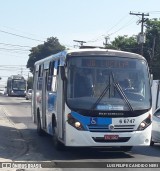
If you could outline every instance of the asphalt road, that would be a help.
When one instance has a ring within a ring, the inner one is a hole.
[[[19,152],[17,156],[15,154],[14,159],[10,156],[5,154],[0,154],[0,157],[4,157],[6,160],[10,159],[16,161],[42,161],[46,162],[50,161],[57,162],[70,162],[70,167],[75,167],[76,168],[84,166],[79,162],[87,162],[84,167],[86,167],[85,170],[106,170],[106,168],[97,169],[99,168],[95,168],[100,165],[96,165],[96,162],[100,163],[101,162],[105,163],[110,162],[124,162],[122,163],[131,162],[160,162],[160,144],[156,144],[155,146],[151,147],[134,147],[131,152],[123,152],[118,148],[109,148],[99,149],[91,148],[93,149],[85,148],[70,148],[65,151],[61,152],[55,150],[52,143],[52,138],[49,136],[39,137],[36,132],[36,126],[33,122],[31,116],[31,102],[26,100],[20,97],[14,97],[0,96],[0,106],[3,110],[7,116],[7,118],[11,121],[12,125],[19,133],[17,138],[21,139],[21,143],[22,143],[19,147]],[[117,168],[120,170],[136,170],[129,168]],[[63,168],[59,170],[76,170],[78,169]],[[154,170],[152,169],[140,168],[140,170]],[[62,167],[68,166],[69,165],[62,164]],[[84,170],[84,168],[80,168],[77,170]],[[110,168],[110,170],[115,170],[115,168]],[[155,171],[160,169],[154,168]],[[6,145],[9,146],[9,144]]]

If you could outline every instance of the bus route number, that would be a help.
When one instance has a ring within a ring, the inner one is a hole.
[[[120,119],[119,122],[121,124],[134,124],[135,123],[135,119]]]

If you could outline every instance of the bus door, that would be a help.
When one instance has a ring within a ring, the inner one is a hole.
[[[36,101],[37,95],[36,97],[37,88],[38,74],[38,70],[35,69],[33,80],[33,84],[32,97],[31,103],[32,105],[31,109],[32,117],[35,124],[37,121],[36,113],[37,109],[37,99]],[[37,66],[36,68],[38,68]]]
[[[46,96],[47,98],[46,93],[47,89],[46,86],[47,88],[46,84],[47,76],[48,71],[44,69],[43,72],[43,76],[42,81],[43,79],[42,83],[43,81],[42,88],[42,128],[44,128],[45,130],[46,126],[46,107],[47,101]]]
[[[64,118],[64,95],[63,84],[63,80],[62,80],[60,75],[60,71],[57,71],[57,122],[58,130],[57,134],[58,132],[58,137],[61,139],[65,138],[63,136],[64,130],[63,132]],[[59,70],[58,67],[60,61],[56,61],[55,64],[54,70]]]

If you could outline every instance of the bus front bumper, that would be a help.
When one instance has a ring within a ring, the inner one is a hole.
[[[80,131],[67,124],[67,130],[65,140],[65,144],[66,146],[81,147],[96,147],[115,146],[146,146],[150,145],[151,133],[151,125],[146,128],[146,129],[142,131],[124,132],[102,132],[100,133],[96,132],[84,131]],[[108,137],[116,137],[112,139],[108,139]]]

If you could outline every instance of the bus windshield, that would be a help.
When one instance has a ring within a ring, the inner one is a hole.
[[[26,90],[26,82],[23,80],[13,80],[12,82],[12,86],[13,90]]]
[[[95,57],[70,57],[67,64],[68,68],[67,73],[67,103],[70,108],[75,109],[93,110],[104,111],[121,111],[140,110],[149,109],[151,106],[151,97],[149,79],[148,67],[146,61],[135,58],[131,58],[100,56]]]

